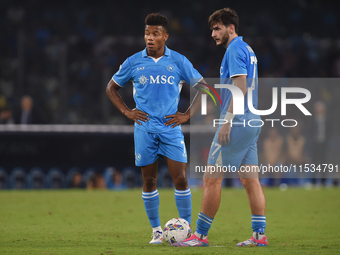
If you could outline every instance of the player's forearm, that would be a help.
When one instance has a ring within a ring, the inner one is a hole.
[[[201,95],[203,92],[201,91],[197,91],[197,92],[191,104],[188,108],[186,112],[184,114],[188,116],[189,118],[193,116],[197,111],[200,107],[201,103],[200,97],[201,99]]]
[[[202,90],[198,90],[191,104],[185,113],[189,118],[193,116],[197,111],[200,108],[201,104],[201,95],[207,93]],[[205,90],[207,91],[211,90],[206,86],[205,85],[206,83],[204,79],[198,84],[197,84],[195,88],[200,88]]]
[[[230,104],[229,105],[227,113],[228,112],[233,113],[233,97],[231,97]]]

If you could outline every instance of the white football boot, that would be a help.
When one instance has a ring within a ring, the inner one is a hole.
[[[163,235],[162,231],[156,230],[155,232],[154,230],[152,235],[153,239],[148,243],[153,244],[162,244],[163,242]]]

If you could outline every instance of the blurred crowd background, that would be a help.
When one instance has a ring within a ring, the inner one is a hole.
[[[318,0],[310,1],[303,0],[293,1],[261,1],[261,5],[255,1],[219,1],[215,0],[179,1],[82,1],[78,0],[60,1],[50,1],[34,0],[26,1],[0,0],[0,124],[94,124],[127,125],[133,124],[114,107],[106,96],[105,89],[108,82],[124,60],[134,53],[144,49],[144,19],[150,12],[160,12],[168,17],[170,23],[169,30],[170,35],[167,46],[186,56],[204,77],[219,77],[220,65],[225,49],[216,47],[207,21],[209,16],[217,9],[230,7],[236,10],[240,19],[239,33],[254,50],[258,58],[259,78],[340,78],[340,6],[339,2]],[[340,86],[329,86],[321,84],[310,89],[312,93],[311,108],[314,116],[298,128],[289,130],[275,129],[263,129],[259,142],[260,161],[273,164],[295,162],[333,162],[339,150],[340,136],[339,130]],[[134,107],[132,95],[132,86],[128,86],[119,91],[129,107]],[[184,110],[189,104],[189,85],[183,88],[180,110]],[[261,100],[259,108],[265,110],[268,100]],[[319,179],[319,183],[326,184],[326,180]],[[260,95],[262,99],[269,95]],[[327,182],[334,184],[336,180]]]

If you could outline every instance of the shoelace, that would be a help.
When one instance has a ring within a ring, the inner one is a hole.
[[[154,239],[158,239],[162,234],[161,232],[157,231],[156,231],[152,233],[151,237]]]

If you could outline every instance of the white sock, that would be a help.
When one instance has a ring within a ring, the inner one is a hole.
[[[204,239],[208,236],[206,235],[202,235],[197,232],[196,230],[194,234],[200,239]]]
[[[253,238],[258,239],[256,240],[261,240],[265,235],[265,233],[255,232],[253,232]]]
[[[159,226],[151,229],[153,229],[153,232],[158,231],[163,232],[161,226]]]

